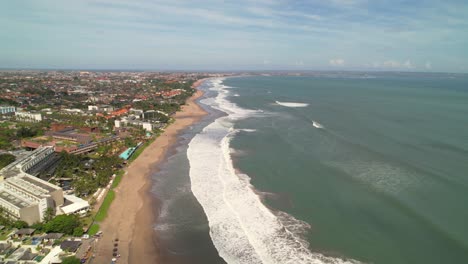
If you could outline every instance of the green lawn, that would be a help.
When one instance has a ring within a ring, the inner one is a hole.
[[[113,189],[117,187],[122,179],[123,175],[126,172],[123,170],[121,170],[117,172],[113,182],[111,186],[111,189]]]
[[[95,220],[96,221],[103,221],[107,215],[107,212],[111,204],[115,197],[115,193],[113,190],[109,190],[99,210],[96,215]]]
[[[98,224],[96,224],[96,223],[92,225],[89,229],[87,233],[91,236],[95,235],[99,230],[99,228],[100,228]]]
[[[6,231],[2,231],[0,234],[0,240],[5,240],[9,237],[8,236],[11,232],[11,230],[4,230]]]

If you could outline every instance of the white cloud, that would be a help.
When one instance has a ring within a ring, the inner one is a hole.
[[[338,58],[334,58],[336,59],[331,59],[329,60],[329,64],[333,66],[343,66],[345,63],[344,59]]]

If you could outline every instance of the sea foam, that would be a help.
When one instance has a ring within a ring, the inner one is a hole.
[[[310,104],[305,103],[289,102],[285,102],[275,101],[276,104],[287,107],[294,107],[292,108],[301,107],[306,107]]]
[[[265,206],[250,184],[250,178],[244,174],[236,174],[231,158],[230,147],[230,142],[232,138],[238,131],[233,128],[235,121],[252,115],[255,111],[243,109],[225,99],[228,93],[222,83],[222,79],[211,80],[212,89],[218,91],[217,98],[209,105],[224,112],[228,115],[220,117],[206,127],[190,141],[187,153],[190,164],[190,176],[192,192],[201,205],[207,217],[210,229],[210,236],[220,256],[228,263],[341,263],[356,263],[358,262],[328,257],[318,253],[312,253],[308,248],[308,244],[295,232],[308,227],[307,224],[283,213],[276,215]],[[281,219],[289,219],[289,224]]]

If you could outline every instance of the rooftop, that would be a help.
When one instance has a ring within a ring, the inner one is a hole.
[[[0,199],[4,200],[9,203],[17,207],[18,208],[22,208],[27,207],[31,205],[31,203],[22,199],[18,198],[20,197],[16,195],[4,190],[1,190],[0,193]]]

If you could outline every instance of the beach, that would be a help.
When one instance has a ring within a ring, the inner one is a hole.
[[[118,242],[118,252],[120,256],[118,263],[158,263],[159,253],[156,235],[153,229],[159,207],[158,202],[151,195],[150,191],[152,183],[151,175],[158,170],[159,163],[163,161],[167,152],[176,141],[179,132],[200,120],[207,113],[195,101],[204,94],[198,89],[194,95],[187,100],[186,104],[174,116],[175,122],[167,127],[164,132],[151,144],[125,170],[124,176],[119,186],[115,189],[116,197],[109,209],[107,217],[100,225],[103,234],[98,243],[93,263],[109,263],[112,258],[114,244]],[[202,84],[204,80],[199,80],[193,84],[194,89]]]

